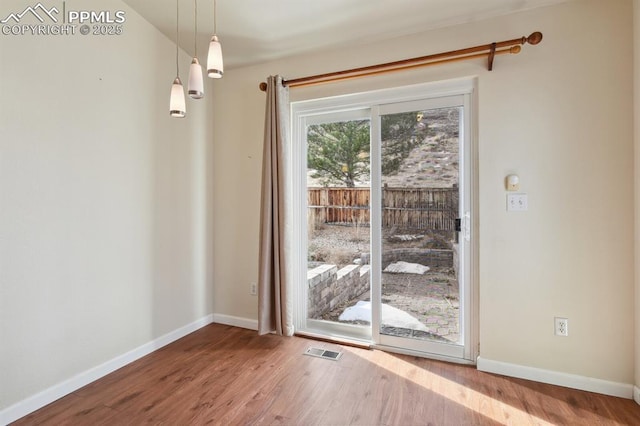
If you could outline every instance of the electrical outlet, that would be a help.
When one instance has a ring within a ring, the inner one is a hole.
[[[250,294],[255,296],[256,294],[257,296],[257,284],[255,283],[250,283]]]
[[[566,318],[554,317],[555,323],[555,335],[560,336],[568,336],[568,319]]]

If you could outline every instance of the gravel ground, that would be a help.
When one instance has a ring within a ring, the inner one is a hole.
[[[354,260],[360,258],[361,253],[368,253],[370,249],[370,231],[369,227],[361,227],[357,229],[355,227],[334,225],[323,225],[321,229],[313,230],[313,237],[309,239],[309,260],[335,264],[342,267],[348,264],[352,264]]]

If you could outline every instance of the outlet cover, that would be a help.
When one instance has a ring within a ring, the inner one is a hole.
[[[568,336],[568,319],[566,318],[556,317],[554,318],[555,326],[555,335],[560,336]]]

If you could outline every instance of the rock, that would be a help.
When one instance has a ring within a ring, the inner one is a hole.
[[[400,273],[417,274],[421,275],[427,272],[430,268],[426,266],[415,263],[410,263],[402,261],[398,261],[388,265],[383,272],[396,273]]]

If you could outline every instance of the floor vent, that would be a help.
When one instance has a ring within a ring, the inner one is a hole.
[[[305,355],[313,356],[322,358],[336,361],[342,356],[342,352],[339,352],[317,348],[310,347],[306,350]]]

